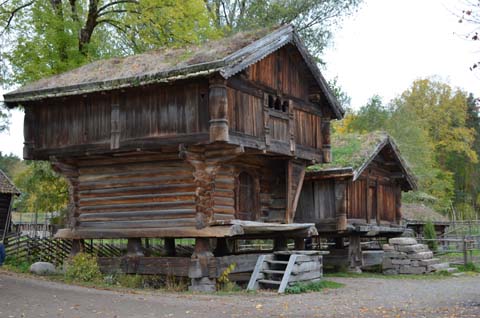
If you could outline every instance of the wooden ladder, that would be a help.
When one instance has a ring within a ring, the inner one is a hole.
[[[258,259],[248,285],[247,290],[256,290],[260,288],[270,289],[274,287],[278,286],[278,293],[284,293],[288,285],[294,266],[299,255],[297,254],[283,255],[271,254],[269,255],[261,255]]]

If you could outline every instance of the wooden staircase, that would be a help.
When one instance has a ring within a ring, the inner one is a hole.
[[[281,252],[274,252],[273,254],[261,255],[258,259],[248,285],[247,290],[267,289],[274,289],[278,288],[278,293],[284,293],[289,284],[300,281],[314,281],[320,279],[322,275],[322,257],[316,253],[305,253],[308,251],[283,251]]]

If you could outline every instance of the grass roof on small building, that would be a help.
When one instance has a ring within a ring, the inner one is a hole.
[[[403,219],[410,221],[421,221],[444,222],[448,222],[449,218],[441,214],[430,207],[420,203],[402,203],[401,211]]]
[[[379,144],[380,144],[390,137],[384,132],[376,131],[366,134],[353,133],[349,134],[333,134],[331,139],[332,155],[332,162],[325,164],[317,164],[309,167],[309,171],[316,171],[328,169],[351,167],[354,171],[358,169],[373,155]]]
[[[13,183],[8,177],[1,169],[0,171],[0,194],[20,194],[20,192],[15,186]]]

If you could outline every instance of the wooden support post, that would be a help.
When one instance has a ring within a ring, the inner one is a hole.
[[[188,276],[191,280],[191,284],[189,287],[189,291],[211,292],[216,290],[216,260],[211,251],[210,240],[207,238],[196,238],[195,248],[191,259]]]
[[[288,250],[287,241],[288,240],[284,237],[278,237],[274,239],[274,243],[273,250],[276,251],[284,251]]]
[[[72,244],[70,252],[70,257],[72,257],[78,254],[78,253],[82,253],[85,252],[85,244],[83,239],[74,239],[73,241],[72,239]]]
[[[144,252],[143,250],[141,238],[129,238],[127,242],[127,256],[144,256]]]
[[[164,245],[166,252],[167,256],[176,256],[176,249],[175,238],[165,238],[164,241]]]
[[[217,241],[216,247],[214,251],[215,256],[224,256],[230,254],[230,250],[228,246],[227,239],[225,238],[219,238],[215,241]]]
[[[305,247],[305,239],[303,238],[295,238],[294,241],[295,244],[294,247],[295,250],[303,250],[307,249]]]
[[[338,237],[334,238],[335,249],[344,249],[345,245],[344,247],[344,238],[342,237]]]
[[[227,92],[226,80],[218,76],[210,79],[209,92],[210,128],[210,142],[221,141],[229,141],[228,105]]]
[[[26,160],[30,160],[34,159],[33,156],[34,148],[35,142],[34,144],[35,136],[35,129],[32,127],[36,127],[33,114],[32,106],[24,106],[25,108],[24,124],[23,129],[24,137],[23,158]]]
[[[361,273],[362,259],[360,236],[357,235],[353,236],[353,235],[349,237],[348,255],[349,263],[349,271],[352,272]]]

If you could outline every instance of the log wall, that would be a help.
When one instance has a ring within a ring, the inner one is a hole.
[[[284,161],[257,158],[253,159],[240,158],[221,167],[218,171],[215,178],[215,189],[213,193],[214,207],[214,220],[231,219],[236,218],[236,211],[239,199],[236,191],[238,184],[238,177],[241,172],[245,171],[254,177],[258,194],[258,198],[249,198],[252,200],[259,200],[256,203],[258,211],[252,211],[255,215],[252,219],[257,221],[276,222],[284,222],[285,218],[286,204],[286,166]]]
[[[193,167],[185,162],[178,159],[178,154],[150,155],[110,159],[78,160],[78,184],[76,188],[77,226],[85,228],[150,228],[195,226],[195,217],[196,213],[195,198],[196,185],[193,176]]]

